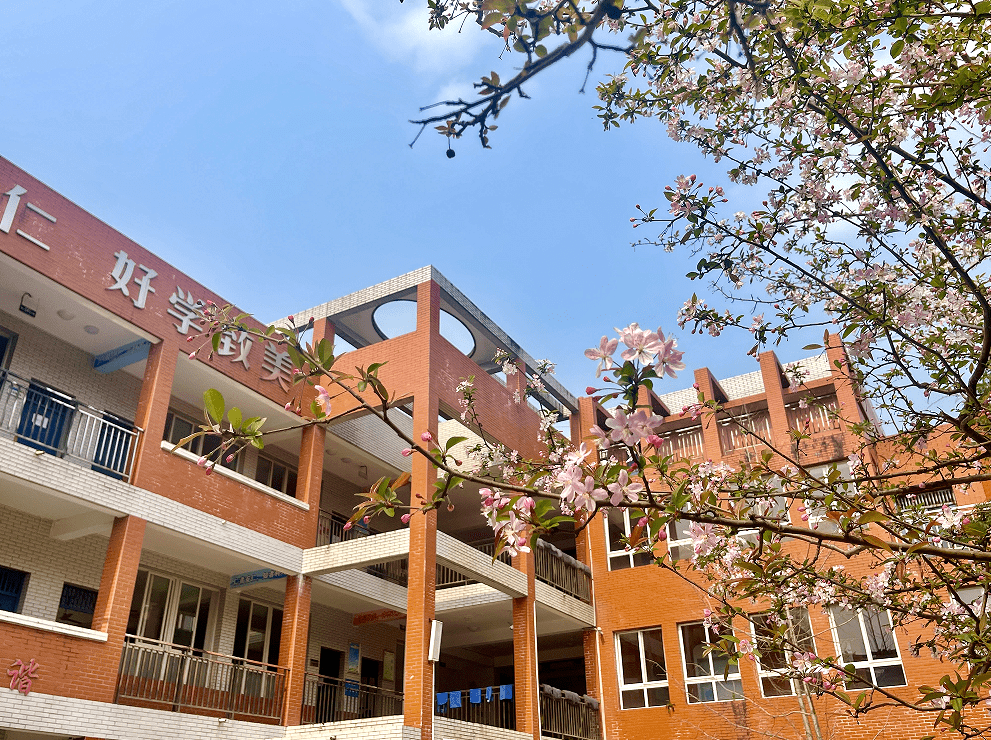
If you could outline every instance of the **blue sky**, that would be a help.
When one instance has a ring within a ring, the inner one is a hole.
[[[500,45],[473,27],[428,33],[424,0],[333,0],[223,3],[114,1],[4,3],[0,69],[4,114],[0,119],[0,154],[264,321],[336,297],[431,263],[534,355],[559,362],[559,379],[576,394],[594,379],[594,365],[581,355],[604,334],[632,322],[676,332],[690,369],[708,365],[719,378],[754,370],[748,333],[702,338],[676,329],[675,312],[694,290],[704,296],[707,287],[683,277],[694,261],[689,254],[665,254],[658,248],[632,249],[634,204],[661,205],[663,188],[680,173],[696,173],[712,184],[728,185],[725,176],[687,145],[670,142],[656,120],[605,133],[595,116],[594,87],[579,95],[588,58],[582,54],[527,88],[532,100],[510,102],[487,151],[474,138],[454,143],[457,157],[447,159],[444,139],[428,130],[411,150],[418,108],[452,94],[469,94],[471,81],[493,69],[508,77],[516,58],[500,59]],[[747,210],[753,194],[730,188],[733,210]],[[595,74],[620,71],[622,60],[602,57]],[[803,356],[801,340],[778,352],[783,362]],[[683,381],[667,381],[660,392],[686,387],[692,380],[688,372]]]

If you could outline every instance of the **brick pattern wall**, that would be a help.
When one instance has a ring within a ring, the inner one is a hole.
[[[106,536],[91,535],[68,541],[54,540],[48,535],[53,521],[35,517],[11,508],[0,506],[0,565],[29,573],[21,613],[42,619],[55,620],[64,582],[96,590],[99,586],[108,541]]]

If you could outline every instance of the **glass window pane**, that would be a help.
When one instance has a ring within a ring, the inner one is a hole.
[[[609,558],[609,564],[610,570],[621,570],[630,568],[630,560],[629,556],[624,554],[624,555],[613,556]]]
[[[256,603],[252,605],[251,617],[247,634],[247,643],[245,657],[250,660],[263,662],[265,657],[265,640],[268,623],[268,607]]]
[[[172,415],[172,423],[168,442],[169,441],[174,444],[193,433],[193,424],[183,418]]]
[[[198,614],[200,588],[184,583],[181,586],[175,625],[171,642],[188,647],[191,646],[195,630],[197,612]]]
[[[646,673],[646,682],[667,680],[661,632],[660,628],[642,632]]]
[[[634,690],[625,690],[621,692],[623,709],[637,708],[641,708],[645,706],[644,697],[644,693],[642,689],[638,689]]]
[[[137,635],[140,623],[141,612],[145,594],[148,572],[143,570],[139,570],[135,584],[129,615],[128,622],[126,630],[127,634]]]
[[[872,678],[870,669],[866,667],[856,668],[855,673],[858,678],[846,682],[846,688],[851,689],[868,688],[870,687]]]
[[[688,677],[695,677],[712,675],[712,671],[709,656],[705,655],[706,637],[705,627],[700,623],[681,626],[681,631],[686,662],[686,673]]]
[[[868,657],[857,613],[856,611],[834,607],[829,610],[835,623],[841,656],[845,662],[855,662],[866,661]]]
[[[804,652],[810,652],[815,653],[815,647],[812,629],[809,615],[807,610],[803,607],[789,609],[789,616],[794,638],[798,648]]]
[[[760,666],[761,670],[780,670],[788,668],[788,663],[784,650],[772,647],[772,643],[777,633],[776,622],[770,614],[758,614],[752,616],[757,647],[761,651]]]
[[[638,684],[644,681],[642,674],[638,633],[631,632],[618,635],[622,669],[622,684]]]
[[[731,681],[721,681],[716,683],[716,701],[727,701],[740,698],[743,698],[742,683],[740,680],[735,680]]]
[[[243,599],[239,601],[235,630],[234,646],[233,651],[235,657],[245,657],[247,638],[251,608],[251,602]]]
[[[697,684],[687,684],[687,690],[689,703],[711,702],[715,700],[712,682],[706,682]]]
[[[897,650],[887,613],[883,611],[865,610],[862,613],[864,623],[867,633],[871,655],[874,660],[897,658]]]
[[[892,665],[888,666],[874,667],[875,678],[877,686],[884,687],[903,686],[907,684],[906,678],[901,665]]]
[[[279,659],[281,639],[283,614],[282,610],[273,608],[269,639],[269,648],[266,662],[275,665],[279,664]]]
[[[170,587],[170,580],[161,576],[153,575],[148,586],[147,605],[145,612],[145,624],[140,636],[156,640],[163,640],[162,633],[166,605]]]
[[[666,706],[670,703],[669,690],[667,687],[651,687],[646,690],[647,696],[647,705],[653,707],[662,706]]]
[[[762,680],[762,688],[764,697],[790,696],[794,693],[791,680],[780,677],[764,677]]]
[[[633,554],[634,567],[636,567],[653,564],[653,558],[651,554],[646,552],[637,552]]]
[[[624,550],[623,540],[626,536],[625,525],[625,515],[623,510],[619,509],[607,509],[607,524],[609,548],[610,551],[620,551]]]
[[[281,492],[285,492],[286,476],[286,467],[279,464],[273,464],[271,487]]]
[[[197,616],[196,632],[194,638],[193,647],[199,649],[204,649],[206,642],[206,631],[208,626],[210,609],[213,592],[203,588],[201,591],[199,612]]]
[[[258,457],[256,465],[255,480],[265,485],[269,485],[272,473],[272,465],[271,461],[262,457]]]
[[[288,496],[296,497],[297,485],[297,472],[290,468],[288,471],[286,487],[284,491]]]

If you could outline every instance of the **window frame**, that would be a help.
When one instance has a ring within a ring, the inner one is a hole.
[[[260,484],[296,499],[296,489],[298,485],[298,467],[270,455],[258,453],[255,465],[255,472],[252,478]],[[284,468],[283,479],[283,487],[275,487],[272,483],[277,467]],[[263,460],[270,465],[268,480],[260,480],[259,475],[259,465]],[[291,479],[295,481],[295,485],[291,486],[293,490],[289,491]]]
[[[653,564],[654,556],[650,553],[639,550],[626,549],[614,550],[610,528],[611,528],[610,518],[614,513],[623,516],[623,536],[628,540],[632,530],[630,511],[626,508],[614,508],[610,507],[604,510],[603,516],[608,571],[615,571],[626,570]],[[626,564],[614,568],[614,561],[623,562],[624,557]]]
[[[761,661],[760,657],[756,656],[755,663],[762,697],[767,698],[793,697],[797,695],[797,688],[796,679],[789,679],[776,669],[765,668]],[[809,644],[805,646],[798,644],[804,652],[810,652],[816,655],[814,632],[811,623],[811,618],[807,609],[803,607],[795,607],[793,611],[790,607],[786,617],[795,620],[795,612],[801,612],[808,627],[808,636]],[[771,679],[779,679],[784,678],[788,680],[791,688],[791,694],[768,694],[765,690],[764,678]],[[759,612],[748,615],[750,621],[753,643],[756,649],[761,651],[761,638],[758,634],[755,619],[771,613],[772,612]],[[786,664],[790,664],[795,653],[792,648],[785,648],[784,653]],[[801,643],[803,636],[795,635],[796,642]]]
[[[94,589],[73,584],[68,582],[64,582],[57,609],[55,621],[60,623],[78,626],[88,629],[92,629],[92,625],[95,612],[95,604],[98,597],[98,589]],[[68,588],[80,592],[85,592],[92,595],[93,599],[93,610],[88,612],[79,610],[69,609],[63,606],[67,596],[66,592]],[[88,614],[89,618],[89,624],[81,624],[68,618],[68,616],[73,614]]]
[[[716,668],[713,662],[711,651],[704,656],[709,664],[710,674],[703,676],[689,677],[688,672],[689,661],[685,651],[684,629],[700,625],[705,630],[705,641],[702,645],[711,645],[711,630],[702,622],[697,621],[678,624],[678,641],[682,659],[683,677],[685,681],[686,699],[688,704],[701,704],[722,703],[741,700],[745,699],[739,662],[735,666],[728,664],[729,669],[724,678],[722,673],[716,673]],[[690,686],[711,684],[713,698],[709,700],[696,699],[691,695]],[[736,694],[729,699],[718,699],[718,691],[720,683],[728,693]],[[739,690],[735,691],[726,685],[734,683],[739,684]]]
[[[831,633],[838,657],[844,665],[852,664],[855,669],[868,669],[873,685],[885,688],[895,688],[908,686],[909,684],[897,639],[892,626],[890,611],[886,609],[858,609],[854,611],[860,631],[860,637],[868,656],[867,660],[860,661],[848,660],[843,654],[835,612],[841,608],[834,606],[827,609],[830,625]],[[865,611],[872,611],[878,614],[883,614],[887,620],[887,630],[895,649],[896,658],[873,658],[869,635],[864,622],[864,615]],[[898,666],[902,672],[903,682],[898,684],[882,685],[877,682],[875,668],[884,668],[891,666]],[[849,679],[846,683],[848,690],[857,690],[870,688],[866,686],[857,686],[855,680]],[[841,613],[847,613],[851,610],[843,609]]]
[[[22,571],[18,569],[4,566],[0,566],[0,575],[4,574],[4,572],[12,574],[14,576],[20,576],[20,584],[16,595],[17,601],[14,609],[10,610],[2,610],[11,613],[22,613],[30,580],[31,573],[28,571]],[[9,593],[13,596],[13,591]]]
[[[670,688],[669,683],[670,679],[664,647],[662,627],[658,626],[636,630],[625,630],[614,632],[614,641],[619,693],[620,710],[666,707],[671,705]],[[661,648],[662,668],[666,678],[662,680],[647,680],[646,653],[644,646],[644,633],[657,632]],[[636,683],[626,683],[621,644],[621,638],[625,635],[637,635],[637,648],[640,666],[641,681]],[[628,707],[624,705],[624,692],[640,690],[643,702],[642,706],[634,706]],[[667,696],[667,701],[662,704],[650,704],[650,689],[665,689]]]

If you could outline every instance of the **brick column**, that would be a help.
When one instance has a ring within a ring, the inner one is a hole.
[[[309,505],[310,509],[306,515],[307,541],[312,547],[316,542],[316,535],[319,517],[324,459],[326,428],[322,426],[309,426],[302,429],[297,483],[295,493],[298,500]]]
[[[830,334],[827,355],[831,375],[836,391],[837,399],[841,406],[840,413],[844,428],[848,425],[862,421],[864,417],[861,411],[850,370],[849,369],[849,362],[839,334]]]
[[[431,740],[434,703],[434,666],[428,659],[431,621],[435,614],[437,512],[431,511],[425,514],[415,512],[410,519],[410,549],[407,594],[407,619],[403,683],[404,693],[404,727],[416,728],[422,740]],[[439,400],[431,385],[431,353],[434,340],[439,337],[440,293],[436,283],[430,281],[417,286],[417,345],[411,366],[416,368],[417,376],[414,382],[413,415],[414,438],[418,441],[422,433],[429,432],[436,438],[438,427]],[[411,505],[415,506],[431,496],[437,471],[422,455],[414,454],[412,458]]]
[[[792,448],[792,440],[790,436],[784,395],[785,391],[782,378],[782,368],[773,350],[759,354],[760,369],[766,397],[771,427],[771,441],[776,448],[786,454],[791,454]]]
[[[535,562],[534,553],[524,553],[513,557],[513,566],[527,577],[527,596],[513,599],[513,627],[516,730],[531,735],[534,740],[540,740],[540,731],[538,659],[535,604]]]
[[[288,675],[282,719],[282,725],[300,725],[301,712],[306,670],[312,579],[308,576],[287,576],[280,647],[280,663],[288,668]]]
[[[108,642],[112,644],[118,640],[122,641],[126,629],[142,548],[147,521],[134,516],[126,516],[115,519],[109,540],[99,589],[95,605],[92,629],[110,634]]]
[[[719,462],[722,458],[722,452],[719,437],[719,426],[716,420],[711,415],[707,414],[700,418],[702,426],[704,454],[707,459]],[[695,370],[695,380],[706,401],[721,397],[721,393],[717,390],[718,384],[707,367]]]
[[[135,485],[140,486],[147,471],[155,467],[149,458],[155,457],[160,450],[160,445],[163,438],[178,354],[175,348],[163,340],[150,347],[138,402],[135,424],[143,429],[136,447],[134,467],[130,481]]]
[[[601,701],[603,697],[599,695],[599,632],[594,628],[585,628],[582,633],[585,670],[586,694]]]

